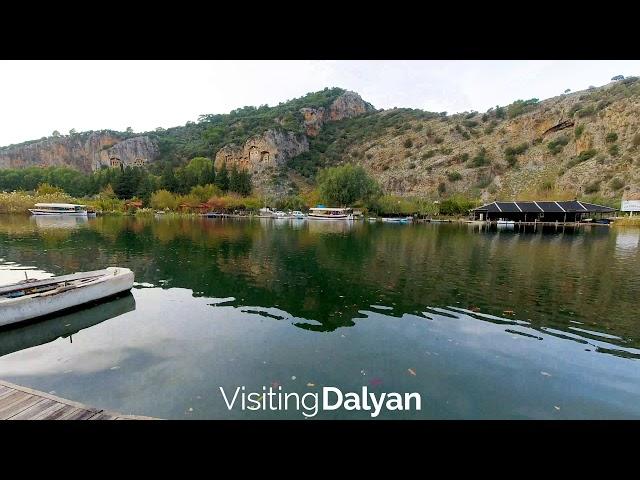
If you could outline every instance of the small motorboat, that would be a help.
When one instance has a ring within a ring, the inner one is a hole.
[[[7,325],[37,318],[60,312],[98,300],[108,298],[129,290],[133,287],[134,275],[130,269],[118,267],[109,267],[101,270],[77,273],[40,280],[27,279],[17,283],[0,287],[0,327]]]
[[[514,228],[515,224],[515,221],[503,219],[498,219],[496,222],[496,226],[499,228],[505,228],[510,229]]]
[[[386,218],[382,218],[382,221],[386,223],[408,223],[412,221],[414,219],[411,217],[384,217]]]
[[[303,219],[307,216],[302,212],[300,211],[295,211],[291,212],[291,217],[295,219]]]

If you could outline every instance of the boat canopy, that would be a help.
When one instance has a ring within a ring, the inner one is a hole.
[[[75,204],[59,203],[38,203],[34,205],[37,208],[66,208],[70,209],[78,207],[86,207],[86,205]]]

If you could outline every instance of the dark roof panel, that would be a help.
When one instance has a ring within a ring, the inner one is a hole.
[[[539,201],[493,202],[474,209],[474,211],[483,211],[495,213],[539,213],[543,212],[550,213],[560,213],[567,212],[571,213],[604,212],[616,212],[614,208],[586,202],[579,202],[574,200],[572,201]]]
[[[542,210],[533,202],[525,202],[517,201],[518,206],[519,206],[523,213],[540,213]]]
[[[614,208],[601,205],[584,202],[580,202],[586,207],[588,211],[593,212],[612,212],[616,211]]]
[[[508,213],[520,213],[520,209],[517,207],[515,202],[497,202],[501,212]]]
[[[568,212],[585,212],[587,211],[579,202],[575,201],[563,201],[561,202],[557,202]]]
[[[558,213],[562,213],[563,211],[561,207],[555,202],[543,201],[538,201],[540,202],[536,202],[543,211],[546,212],[553,213],[551,212]],[[561,202],[557,202],[560,203],[561,205]]]

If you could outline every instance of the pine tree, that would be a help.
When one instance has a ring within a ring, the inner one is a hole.
[[[223,163],[219,171],[217,172],[215,180],[215,185],[219,187],[223,192],[227,192],[229,189],[229,179],[228,172],[226,167],[226,163]]]
[[[230,176],[229,179],[229,190],[233,192],[239,193],[240,182],[239,173],[235,165],[234,165],[231,170]]]
[[[171,165],[167,165],[161,177],[161,186],[168,191],[173,192],[177,191],[178,183],[174,173]]]

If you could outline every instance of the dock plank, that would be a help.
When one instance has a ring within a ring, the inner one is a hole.
[[[92,407],[46,393],[0,380],[0,420],[152,420],[156,418],[134,415],[126,415]]]
[[[12,416],[7,418],[9,420],[19,420],[23,419],[25,420],[30,419],[38,415],[43,411],[58,404],[52,400],[46,399],[41,399],[41,400],[27,408],[17,413]],[[33,398],[39,398],[34,396]]]
[[[28,408],[38,403],[43,401],[43,399],[35,396],[31,396],[21,400],[4,409],[0,410],[0,420],[6,420]]]
[[[24,392],[16,391],[11,394],[3,398],[0,402],[0,411],[5,408],[6,408],[17,402],[30,396]]]

